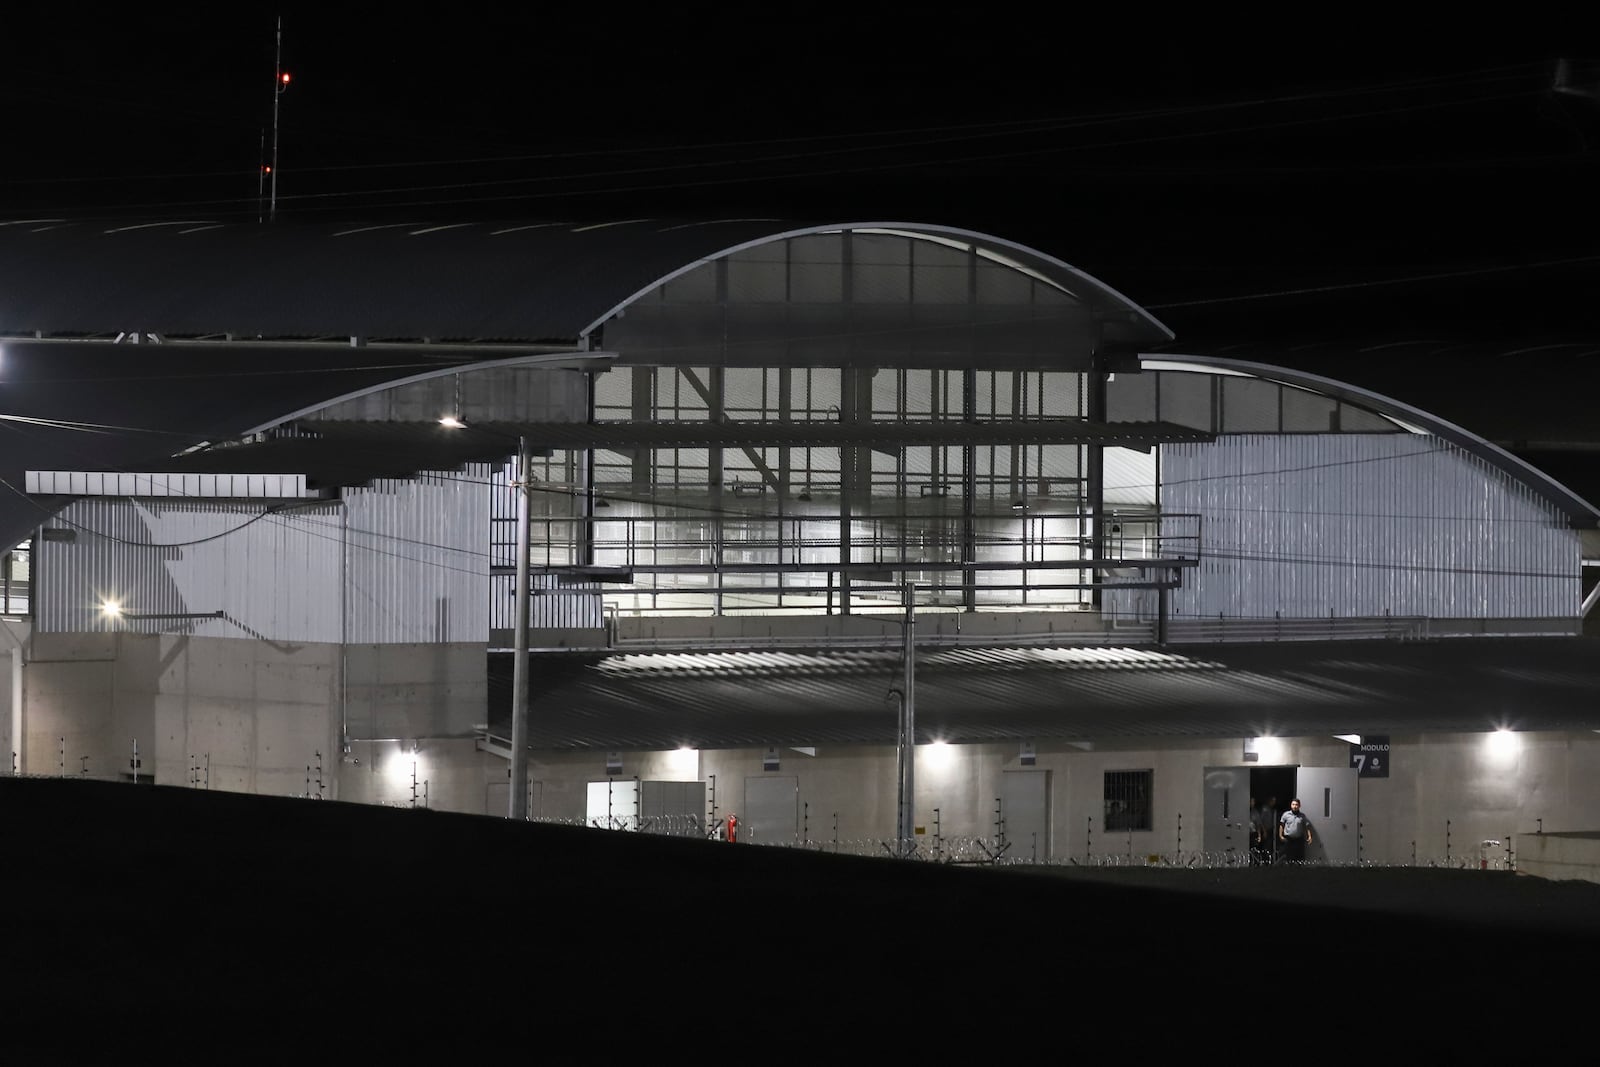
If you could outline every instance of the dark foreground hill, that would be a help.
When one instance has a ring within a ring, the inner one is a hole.
[[[1287,1027],[1295,1044],[1357,1040],[1394,1048],[1523,1049],[1524,1033],[1580,994],[1568,974],[1600,949],[1600,885],[1546,882],[1509,873],[1423,869],[1356,870],[978,869],[599,831],[452,814],[90,781],[0,778],[8,973],[23,978],[6,997],[4,1040],[73,1057],[92,1048],[169,1049],[177,1062],[229,1062],[267,1048],[344,1049],[443,1047],[466,1053],[530,1045],[562,1063],[654,1055],[657,1040],[746,1049],[752,1057],[815,1059],[834,1043],[932,1052],[1033,1047],[1090,1050],[1108,1033],[1129,1050],[1255,1040]],[[229,1053],[184,1055],[185,1041],[213,1049]],[[1282,1000],[1304,1023],[1283,1024]]]

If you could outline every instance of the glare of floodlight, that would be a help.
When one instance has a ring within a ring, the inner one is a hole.
[[[665,753],[665,761],[673,780],[694,780],[698,778],[700,752],[687,744]]]
[[[955,753],[953,748],[948,742],[941,740],[936,740],[921,747],[922,762],[927,769],[936,771],[946,769],[953,761]]]
[[[104,600],[100,606],[100,611],[103,616],[107,618],[116,618],[120,616],[123,611],[119,602],[114,600]]]
[[[422,765],[423,760],[414,743],[402,743],[401,748],[390,756],[386,769],[392,784],[403,784],[416,780],[421,780],[425,775]]]
[[[1486,738],[1486,745],[1491,755],[1499,759],[1507,759],[1514,756],[1521,750],[1521,737],[1511,729],[1503,727],[1488,734]]]
[[[438,421],[440,425],[447,428],[456,429],[465,428],[466,424],[460,417],[453,415],[447,415],[440,418]]]

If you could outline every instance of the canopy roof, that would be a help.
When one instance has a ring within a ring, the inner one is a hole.
[[[1119,647],[976,647],[921,650],[917,656],[915,697],[918,739],[969,743],[1038,740],[1115,743],[1157,737],[1326,736],[1347,733],[1479,732],[1501,728],[1534,731],[1600,730],[1600,642],[1593,637],[1461,637],[1422,642],[1380,640]],[[904,667],[899,649],[871,651],[752,650],[739,652],[569,654],[537,657],[531,692],[530,742],[534,747],[638,750],[782,744],[894,743],[897,717],[893,696]],[[491,655],[491,681],[501,716],[509,720],[511,655]]]

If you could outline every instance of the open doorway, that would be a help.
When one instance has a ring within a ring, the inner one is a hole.
[[[1277,822],[1296,795],[1298,767],[1293,766],[1250,767],[1250,792],[1252,803],[1266,808],[1263,822],[1268,831],[1260,852],[1253,857],[1258,863],[1270,863],[1275,859],[1278,848],[1276,829]]]

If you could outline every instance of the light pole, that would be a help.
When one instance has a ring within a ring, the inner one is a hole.
[[[271,193],[268,217],[269,221],[275,221],[276,189],[278,174],[279,114],[279,99],[290,81],[290,75],[282,70],[281,57],[282,29],[282,19],[280,14],[277,20],[277,46],[275,64],[273,122],[273,147],[270,167],[271,177]]]
[[[523,821],[527,816],[528,759],[527,750],[529,667],[529,643],[531,546],[530,541],[531,452],[526,435],[519,435],[516,464],[511,483],[517,490],[513,681],[511,743],[511,761],[508,806],[508,818]],[[451,430],[462,430],[468,426],[460,412],[439,418],[439,425]]]

